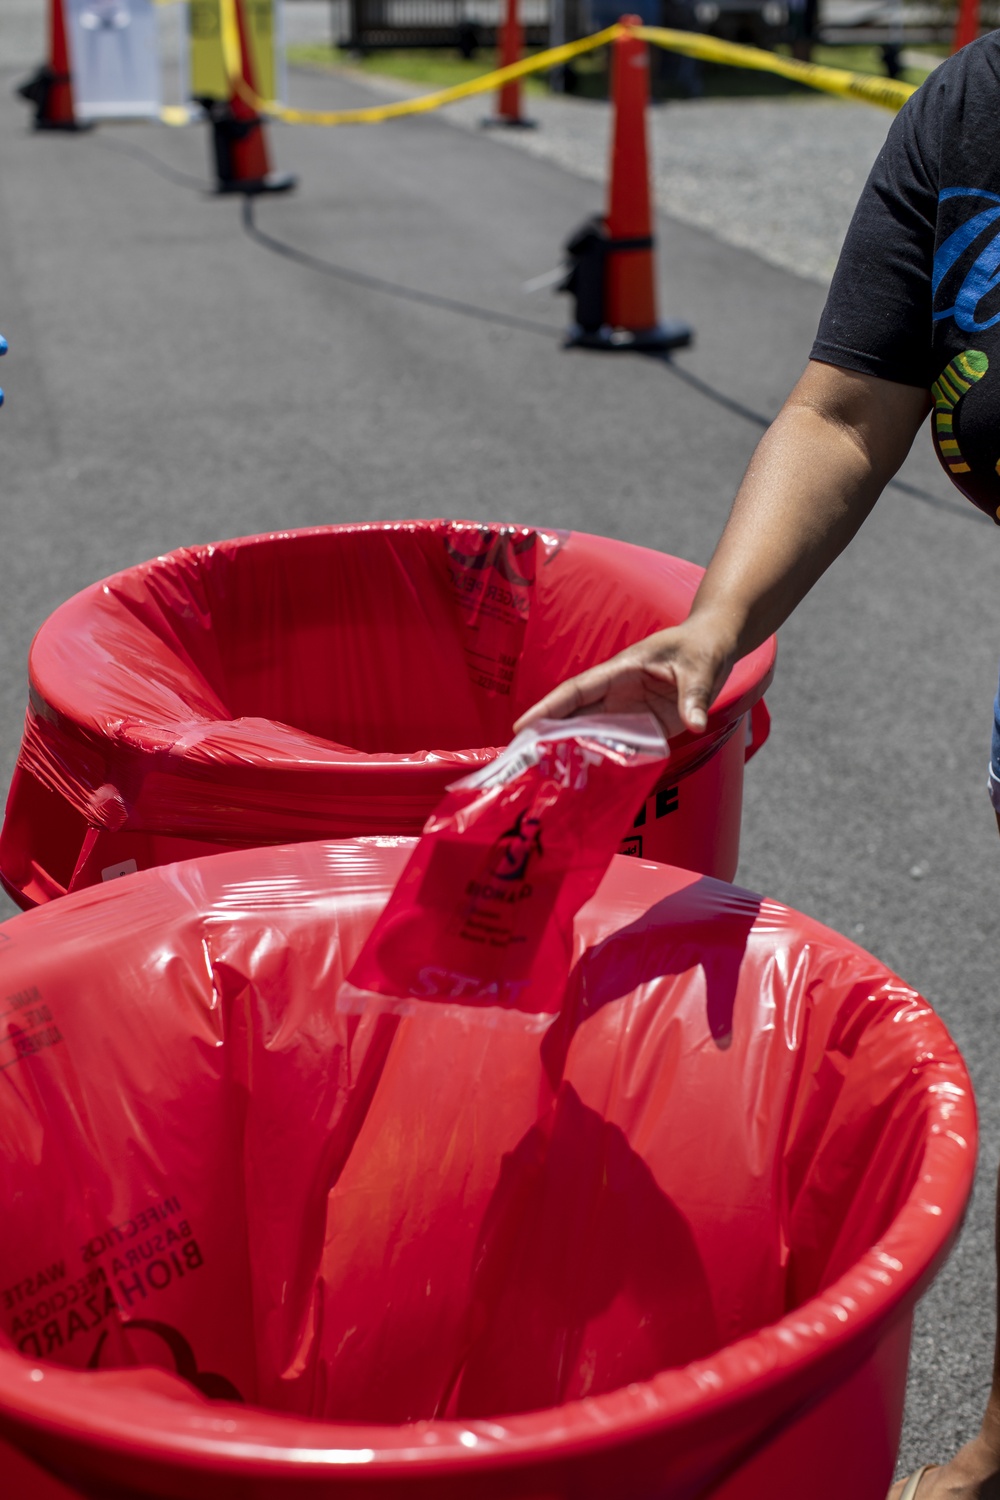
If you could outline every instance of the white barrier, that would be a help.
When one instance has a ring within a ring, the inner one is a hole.
[[[66,0],[66,15],[76,117],[82,121],[109,118],[158,118],[162,100],[157,13],[152,0]]]

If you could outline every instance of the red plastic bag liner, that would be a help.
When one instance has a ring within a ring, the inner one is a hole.
[[[614,540],[526,527],[447,521],[414,521],[308,529],[181,549],[92,585],[60,607],[41,627],[30,651],[27,719],[0,840],[0,878],[18,903],[31,905],[135,870],[221,849],[357,834],[417,834],[451,782],[491,761],[521,713],[562,680],[687,615],[703,570],[681,560]],[[623,824],[621,850],[731,877],[736,870],[744,758],[767,730],[761,699],[773,671],[774,639],[736,665],[701,734],[674,740],[669,775]]]
[[[680,870],[618,857],[574,924],[574,966],[561,1013],[543,1031],[464,1024],[459,1007],[425,1007],[417,1016],[339,1015],[333,1001],[413,847],[360,841],[231,854],[167,868],[53,903],[0,926],[0,1204],[0,1439],[87,1494],[191,1497],[386,1496],[770,1500],[777,1494],[885,1500],[901,1420],[911,1309],[956,1235],[972,1178],[976,1120],[966,1070],[942,1025],[921,997],[854,945],[776,903]]]
[[[478,1014],[490,1025],[512,1013],[517,1025],[536,1014],[546,1024],[561,1008],[572,959],[574,917],[597,888],[618,843],[621,826],[657,779],[669,754],[663,730],[651,713],[538,721],[520,733],[489,767],[454,784],[431,818],[395,888],[337,996],[338,1010],[356,1014],[373,1008],[404,1015],[425,1004],[440,1005],[458,999],[464,1019]]]

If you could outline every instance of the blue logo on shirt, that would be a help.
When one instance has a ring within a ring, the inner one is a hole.
[[[962,331],[979,333],[1000,323],[1000,311],[982,321],[977,320],[977,311],[984,298],[1000,286],[1000,232],[997,232],[977,255],[967,271],[952,305],[933,314],[935,322],[951,317]],[[1000,220],[1000,196],[983,190],[957,187],[942,190],[938,202],[956,198],[974,198],[994,205],[977,212],[943,241],[936,251],[933,264],[932,289],[935,301],[943,280],[963,259],[983,233]]]

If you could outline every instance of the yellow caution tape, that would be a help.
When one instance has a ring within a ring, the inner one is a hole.
[[[723,41],[704,34],[654,27],[637,27],[632,34],[660,47],[702,60],[775,74],[801,83],[809,87],[843,97],[872,103],[897,111],[915,91],[915,85],[883,77],[855,73],[841,69],[789,59],[758,48]]]
[[[243,77],[242,58],[237,14],[235,0],[220,0],[220,36],[224,70],[231,85],[241,83],[246,87]]]
[[[653,44],[696,59],[775,74],[830,94],[898,110],[915,90],[915,86],[895,80],[785,58],[759,48],[728,42],[700,33],[656,27],[627,27],[617,23],[589,37],[554,47],[468,81],[412,99],[348,110],[321,111],[296,109],[259,97],[243,78],[239,32],[235,0],[220,0],[221,38],[224,66],[233,92],[258,113],[287,123],[329,126],[378,123],[391,119],[431,112],[456,101],[499,89],[506,83],[553,68],[629,34]],[[163,122],[173,125],[187,124],[191,116],[183,106],[162,109]]]
[[[235,0],[221,0],[223,51],[233,90],[249,105],[260,113],[287,123],[333,126],[337,125],[378,123],[390,119],[430,112],[461,99],[492,91],[511,81],[555,67],[585,53],[607,45],[628,30],[617,23],[586,38],[552,48],[463,83],[425,95],[384,105],[337,111],[315,111],[295,109],[259,98],[247,85],[242,75],[235,5]]]

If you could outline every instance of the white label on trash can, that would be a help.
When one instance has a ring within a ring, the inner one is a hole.
[[[101,872],[102,881],[108,881],[138,872],[137,861],[133,858],[103,868]]]

